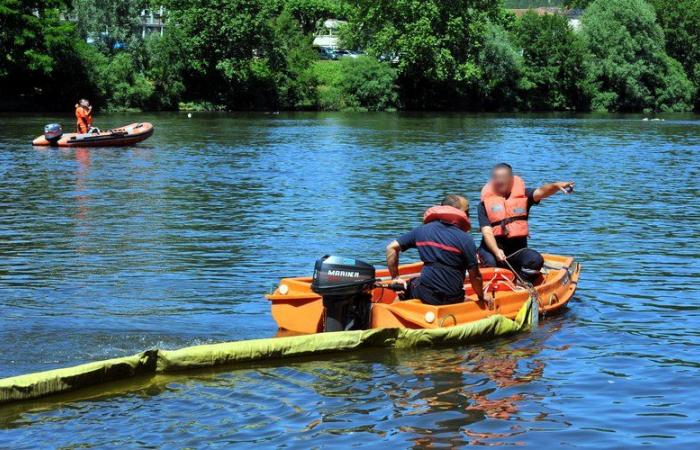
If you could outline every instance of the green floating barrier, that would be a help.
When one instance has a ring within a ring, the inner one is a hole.
[[[402,329],[379,329],[326,333],[279,338],[258,339],[188,347],[177,350],[150,350],[131,356],[90,363],[68,368],[58,369],[0,379],[0,404],[38,398],[54,394],[64,393],[99,384],[141,376],[249,362],[273,360],[375,347],[404,348],[468,344],[530,329],[537,316],[533,301],[529,300],[520,310],[515,320],[496,315],[468,324],[446,328],[424,330]]]

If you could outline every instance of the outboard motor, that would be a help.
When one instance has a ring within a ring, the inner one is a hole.
[[[324,324],[324,331],[337,331],[367,329],[369,324],[372,297],[371,292],[376,282],[374,266],[354,259],[327,255],[316,261],[311,290],[322,296],[325,309]]]
[[[44,131],[44,137],[49,143],[54,144],[62,137],[63,133],[61,125],[57,123],[53,123],[45,126]]]

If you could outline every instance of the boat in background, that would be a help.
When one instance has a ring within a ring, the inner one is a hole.
[[[298,333],[313,333],[351,329],[386,328],[427,329],[467,324],[495,315],[501,315],[512,319],[531,296],[538,300],[540,314],[553,313],[565,307],[575,292],[581,266],[571,257],[544,254],[545,263],[540,277],[530,288],[517,285],[515,273],[507,269],[497,268],[481,268],[484,284],[484,290],[494,295],[494,309],[489,309],[485,304],[478,302],[473,289],[465,280],[465,300],[461,303],[438,306],[426,304],[416,299],[400,300],[387,269],[375,270],[373,266],[356,260],[334,256],[327,256],[317,261],[313,277],[284,278],[273,293],[265,297],[270,301],[272,314],[280,329]],[[406,281],[419,275],[423,266],[422,262],[399,266],[400,277]]]
[[[58,124],[50,124],[45,127],[45,133],[32,141],[33,146],[83,147],[128,146],[142,141],[152,136],[154,129],[153,125],[148,122],[141,122],[139,123],[134,123],[117,128],[104,131],[96,131],[82,134],[78,133],[63,133],[61,126]]]

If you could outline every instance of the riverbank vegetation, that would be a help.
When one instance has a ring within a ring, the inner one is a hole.
[[[239,110],[450,110],[529,111],[567,110],[584,111],[687,111],[700,106],[700,0],[571,0],[567,5],[584,9],[575,27],[563,13],[527,13],[518,17],[499,0],[395,0],[387,3],[374,0],[183,0],[0,0],[0,42],[6,54],[0,59],[0,108],[7,110],[67,110],[79,97],[86,97],[104,109],[173,110],[177,108]],[[313,35],[326,18],[340,18],[348,23],[340,30],[343,46],[364,51],[364,56],[323,62],[312,46]],[[167,21],[162,33],[145,34],[140,26],[141,10],[165,6]]]

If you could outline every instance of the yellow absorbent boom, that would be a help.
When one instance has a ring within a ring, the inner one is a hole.
[[[188,347],[177,350],[149,350],[135,355],[84,364],[72,367],[52,370],[0,379],[0,404],[34,399],[54,394],[64,393],[99,384],[142,376],[152,376],[186,370],[254,362],[265,362],[295,357],[333,353],[365,348],[403,348],[460,345],[469,344],[530,329],[537,316],[537,310],[532,299],[525,303],[514,320],[496,315],[468,324],[445,328],[431,329],[405,329],[393,328],[313,334],[290,337],[248,340]]]

